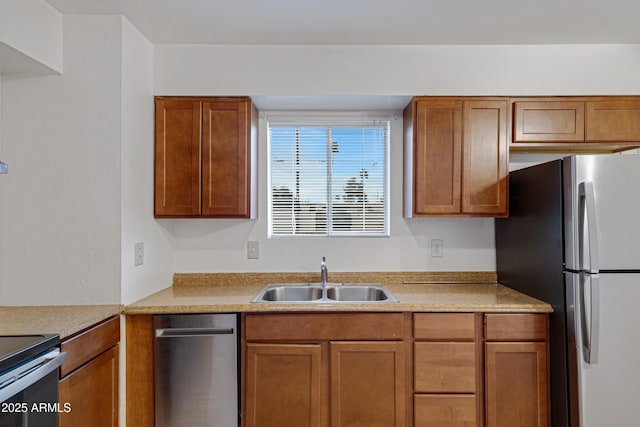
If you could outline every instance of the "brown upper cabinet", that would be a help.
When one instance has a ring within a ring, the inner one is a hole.
[[[584,141],[585,107],[584,102],[566,101],[548,101],[522,100],[513,102],[514,135],[513,139],[514,143],[532,141],[569,142]]]
[[[155,168],[154,217],[207,217],[230,218],[256,218],[256,185],[257,110],[249,98],[215,98],[155,97]]]
[[[507,215],[508,145],[508,98],[466,97],[415,97],[404,111],[405,167],[405,216],[485,216],[502,217]]]
[[[555,97],[551,98],[511,98],[513,113],[513,138],[510,147],[510,151],[551,152],[615,152],[640,147],[640,97]]]
[[[640,97],[634,98],[623,98],[601,99],[587,100],[586,105],[587,122],[586,131],[587,141],[617,141],[640,142]]]

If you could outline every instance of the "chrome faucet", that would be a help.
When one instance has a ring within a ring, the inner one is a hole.
[[[328,272],[326,264],[326,260],[324,256],[323,255],[322,260],[320,267],[321,273],[321,283],[323,288],[326,287],[328,280]]]

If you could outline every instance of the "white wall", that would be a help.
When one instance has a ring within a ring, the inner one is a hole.
[[[156,95],[247,95],[251,96],[404,95],[527,95],[640,94],[640,80],[636,77],[640,64],[640,45],[472,46],[258,46],[158,45],[155,50],[154,91]],[[229,220],[174,220],[173,229],[167,228],[174,238],[177,272],[212,271],[317,271],[320,256],[327,255],[331,270],[495,270],[493,219],[405,219],[401,217],[402,173],[400,120],[394,122],[392,132],[391,169],[391,238],[337,239],[267,239],[266,134],[262,119],[259,152],[259,218],[255,221]],[[444,259],[430,258],[430,242],[432,238],[444,239]],[[246,260],[246,240],[257,240],[260,245],[260,260]]]
[[[123,18],[116,16],[65,16],[64,21],[64,75],[39,77],[3,76],[0,96],[2,159],[10,164],[11,173],[0,178],[0,304],[66,304],[130,302],[168,284],[171,272],[220,271],[317,271],[319,256],[327,256],[331,270],[495,270],[492,219],[405,219],[401,217],[401,120],[392,122],[392,207],[391,238],[270,240],[266,238],[266,133],[262,119],[259,153],[259,220],[152,220],[153,109],[150,95],[384,95],[447,94],[452,95],[639,94],[640,84],[634,71],[640,68],[640,49],[637,45],[617,46],[182,46],[162,45],[154,47]],[[145,265],[133,268],[133,242],[145,241]],[[429,258],[429,243],[432,238],[444,239],[444,259]],[[261,259],[246,260],[246,240],[259,240]]]
[[[122,151],[121,155],[122,167],[122,236],[121,240],[122,304],[128,304],[171,284],[174,260],[170,233],[153,218],[153,162],[154,116],[152,79],[153,73],[153,57],[154,47],[127,19],[123,18],[122,35]],[[137,241],[145,244],[145,261],[143,265],[134,267],[134,245]]]
[[[12,48],[6,52],[18,52],[54,71],[61,72],[63,67],[62,46],[62,26],[63,16],[43,0],[1,0],[0,5],[0,45],[4,44]],[[14,69],[11,65],[2,64],[3,68]],[[37,72],[40,68],[29,66],[29,69]],[[18,58],[11,54],[12,59],[16,59],[22,63],[23,59]],[[0,63],[4,57],[0,55]],[[4,52],[0,48],[0,53]]]
[[[254,221],[238,220],[174,220],[173,234],[176,253],[176,272],[242,271],[318,271],[321,257],[326,256],[330,271],[352,271],[495,270],[495,258],[492,219],[402,219],[402,119],[392,120],[391,133],[391,237],[385,238],[288,238],[267,239],[267,174],[266,123],[264,119],[260,119],[259,163],[259,194],[258,219]],[[429,256],[431,238],[444,239],[444,258],[433,258]],[[250,260],[246,258],[246,240],[259,241],[260,260]]]
[[[201,95],[205,94],[242,95],[453,95],[640,94],[640,79],[636,78],[640,65],[640,45],[559,45],[451,46],[225,46],[203,45],[157,45],[155,60],[155,93],[159,95]]]
[[[5,75],[0,100],[4,114],[0,119],[0,135],[5,142],[0,159],[11,164],[11,174],[0,178],[0,305],[37,304],[129,303],[171,284],[173,269],[173,251],[170,234],[153,217],[153,45],[123,17],[66,15],[64,19],[64,72],[62,76]],[[145,264],[133,267],[133,242],[145,242]]]
[[[28,305],[120,303],[120,265],[121,167],[120,147],[122,114],[121,91],[121,16],[64,16],[64,74],[59,76],[22,77],[18,76],[2,76],[1,117],[2,159],[10,165],[10,173],[2,177],[0,240],[0,305]]]

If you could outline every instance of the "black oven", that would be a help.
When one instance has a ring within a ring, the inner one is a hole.
[[[58,413],[67,409],[64,403],[58,402],[58,394],[59,368],[66,358],[66,354],[60,352],[57,347],[59,340],[58,335],[28,335],[24,336],[0,336],[0,427],[54,427],[58,425]]]

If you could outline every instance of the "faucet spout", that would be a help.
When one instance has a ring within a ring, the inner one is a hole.
[[[323,255],[322,260],[320,267],[321,273],[321,283],[323,288],[326,287],[328,280],[328,270],[326,264],[326,260],[324,256]]]

